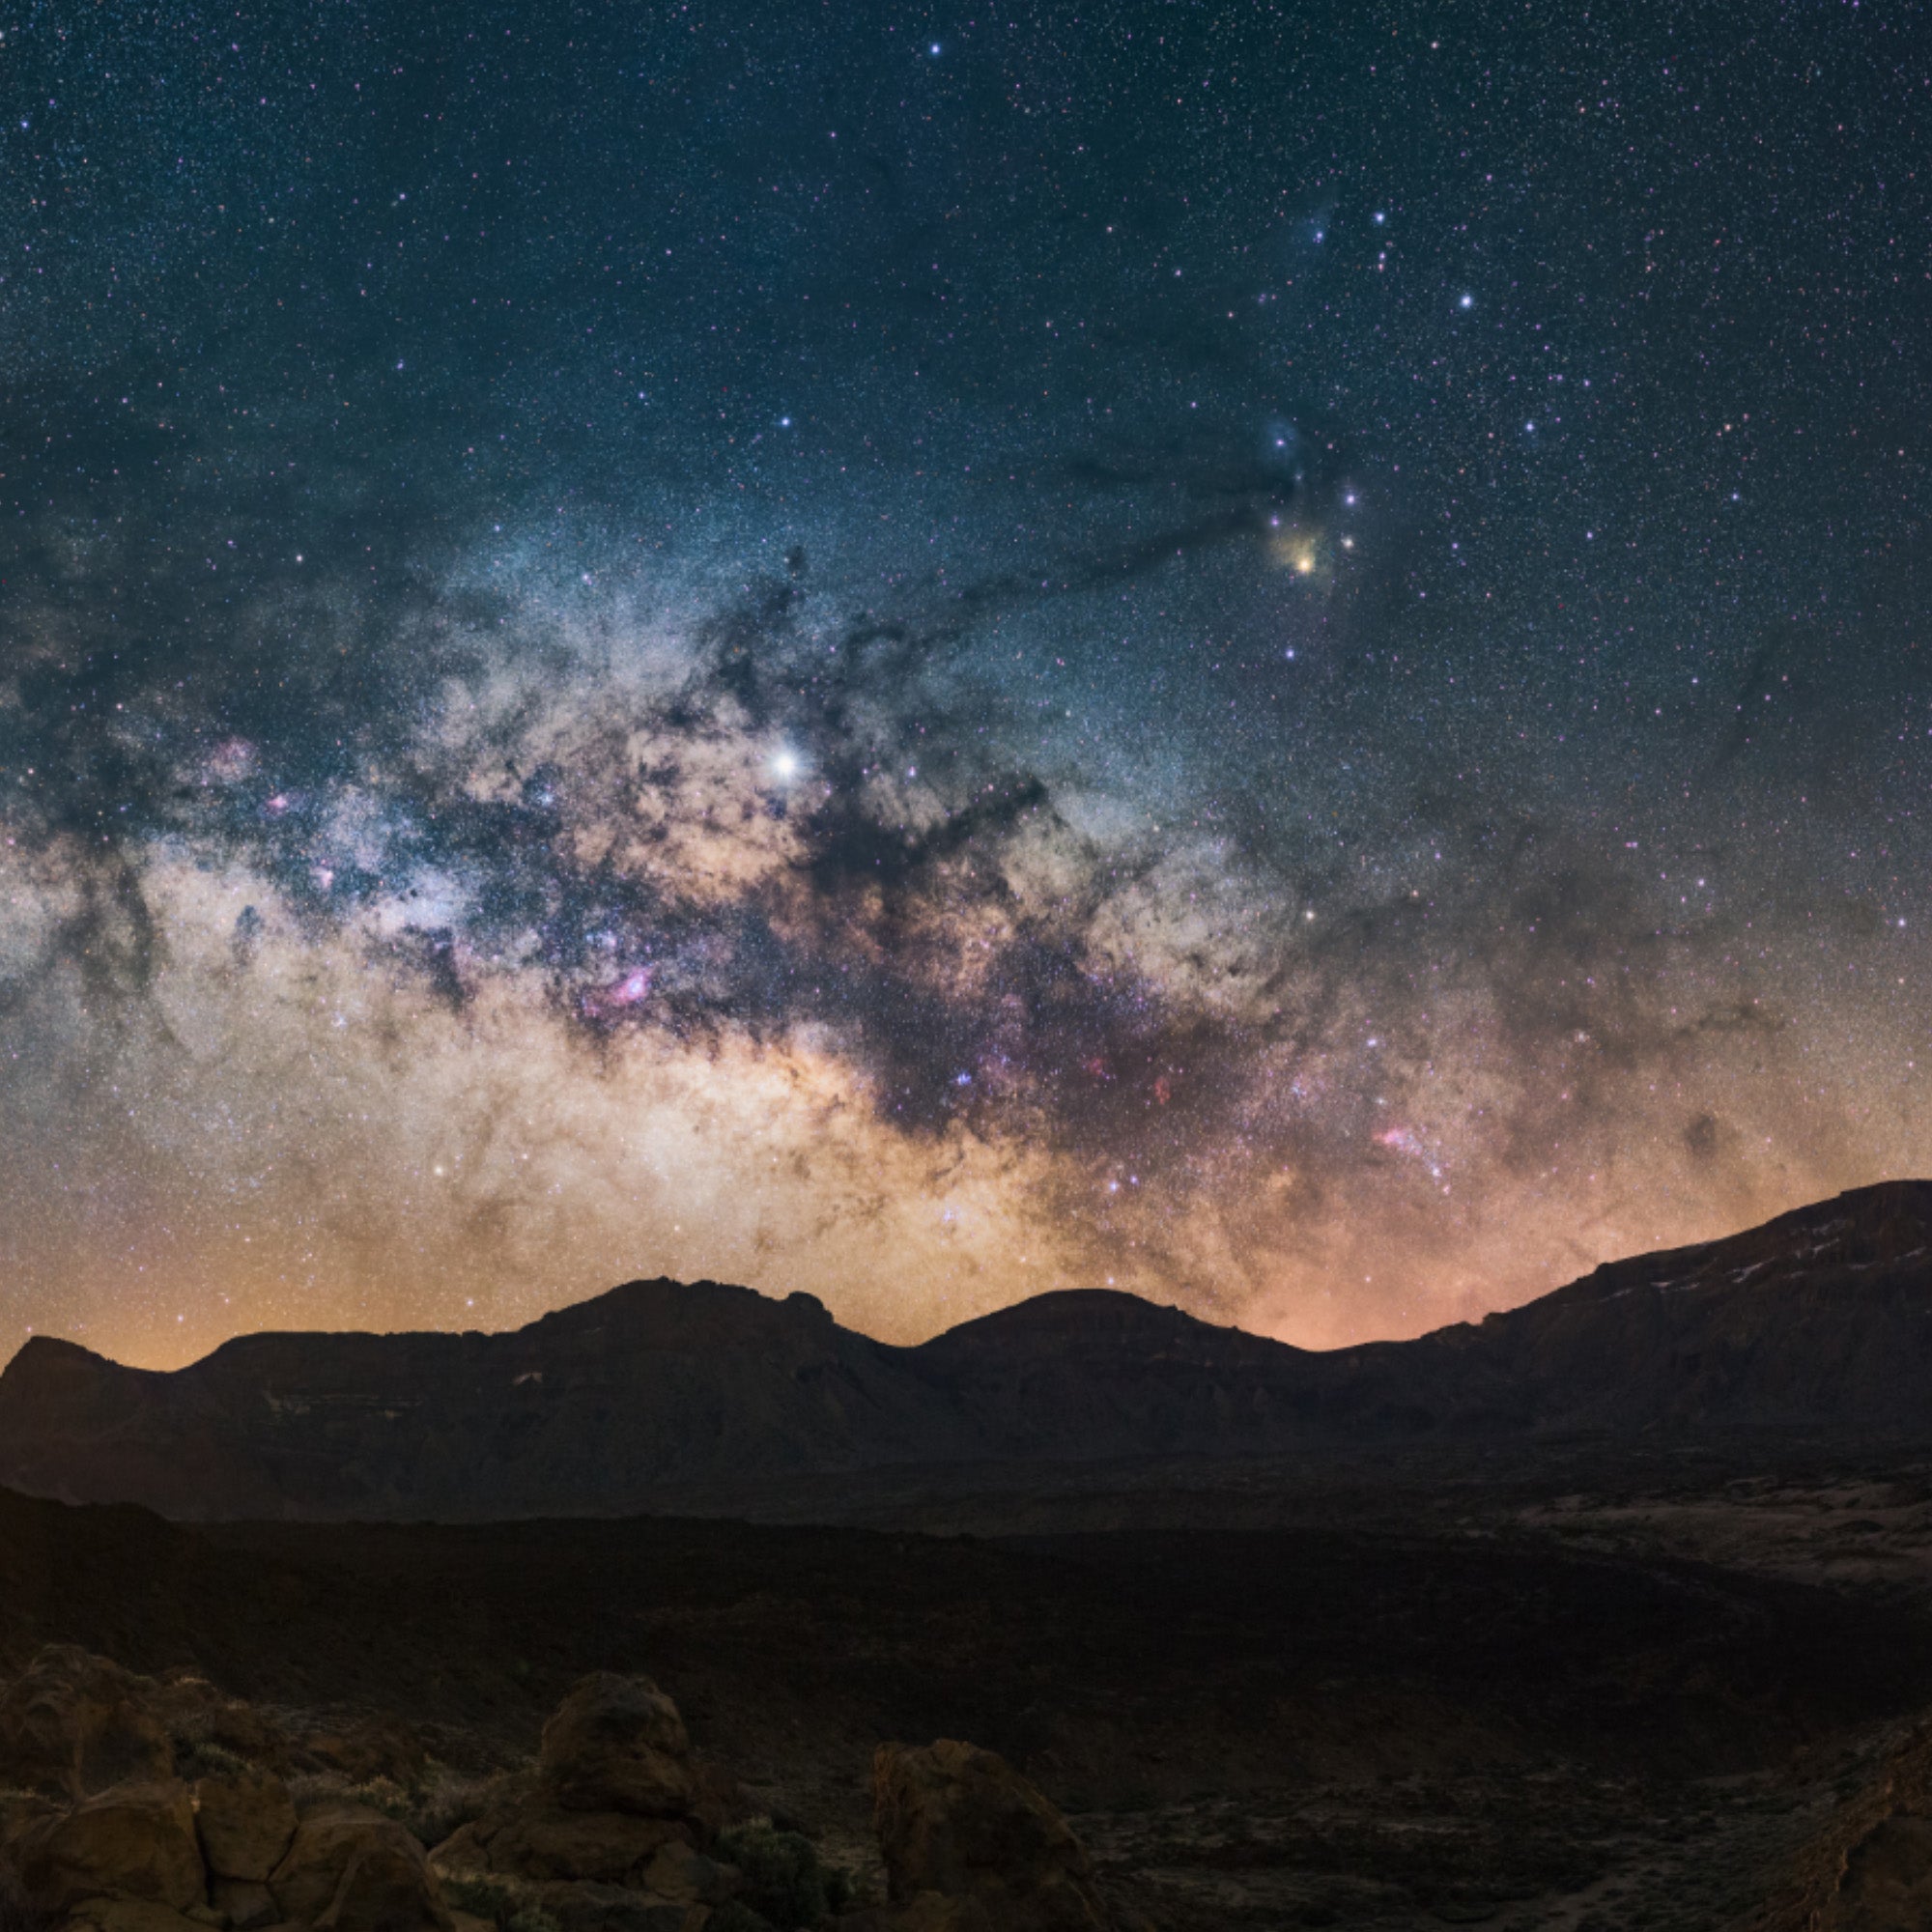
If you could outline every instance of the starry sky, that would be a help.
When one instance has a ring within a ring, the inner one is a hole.
[[[816,1293],[847,1323],[903,1342],[1047,1288],[1112,1283],[1310,1347],[1409,1334],[1526,1299],[1616,1254],[1714,1236],[1840,1187],[1932,1170],[1927,468],[1932,404],[1932,32],[1903,5],[5,5],[0,3],[0,1346],[47,1329],[158,1366],[257,1326],[509,1326],[629,1277],[662,1272]]]

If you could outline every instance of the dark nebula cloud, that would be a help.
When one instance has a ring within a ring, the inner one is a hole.
[[[1924,527],[1922,58],[1880,9],[1740,31],[1734,14],[1640,8],[1543,37],[1521,14],[1027,10],[1009,17],[282,6],[74,21],[3,9],[10,202],[0,213],[0,1259],[10,1319],[161,1362],[264,1323],[498,1323],[654,1270],[815,1291],[844,1319],[902,1338],[1047,1287],[1107,1280],[1317,1345],[1414,1330],[1520,1299],[1615,1251],[1700,1236],[1826,1190],[1926,1165]]]

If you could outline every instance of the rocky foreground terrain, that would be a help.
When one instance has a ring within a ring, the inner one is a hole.
[[[0,1373],[0,1483],[67,1501],[138,1501],[177,1519],[466,1520],[762,1509],[790,1483],[898,1472],[928,1488],[1004,1465],[1038,1470],[1128,1458],[1452,1454],[1602,1437],[1628,1445],[1736,1438],[1932,1442],[1932,1182],[1895,1181],[1845,1194],[1717,1242],[1613,1263],[1521,1308],[1407,1341],[1315,1354],[1107,1291],[1050,1293],[902,1350],[839,1327],[810,1295],[777,1300],[719,1283],[634,1282],[508,1334],[249,1335],[173,1374],[130,1370],[60,1338],[34,1337]],[[814,1509],[842,1514],[843,1482],[816,1489]]]
[[[533,1763],[467,1777],[434,1764],[408,1726],[375,1717],[336,1728],[297,1712],[253,1708],[187,1671],[149,1680],[71,1645],[41,1651],[0,1698],[0,1902],[14,1922],[87,1932],[769,1932],[836,1925],[860,1932],[1098,1932],[1144,1922],[1107,1902],[1091,1861],[1064,1819],[1031,1783],[992,1753],[956,1741],[879,1747],[872,1766],[878,1869],[860,1879],[824,1861],[809,1838],[755,1816],[726,1767],[696,1757],[676,1706],[649,1678],[598,1673],[582,1680],[544,1725]]]
[[[1399,1489],[1335,1478],[1220,1498],[1198,1485],[1082,1491],[1078,1509],[1137,1525],[995,1538],[668,1519],[486,1525],[171,1525],[144,1512],[0,1497],[0,1827],[16,1878],[14,1926],[149,1932],[312,1924],[357,1932],[365,1884],[394,1932],[655,1927],[909,1926],[1085,1924],[1176,1932],[1416,1932],[1455,1923],[1517,1932],[1869,1932],[1932,1921],[1932,1467],[1879,1462],[1749,1471],[1663,1456],[1649,1463],[1573,1463]],[[245,1863],[219,1846],[228,1817],[267,1840]]]

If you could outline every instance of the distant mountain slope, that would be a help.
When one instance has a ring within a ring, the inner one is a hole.
[[[1848,1437],[1932,1436],[1932,1181],[1868,1187],[1788,1214],[1737,1237],[1611,1264],[1526,1307],[1412,1340],[1313,1354],[1107,1291],[1052,1293],[958,1327],[916,1349],[894,1349],[839,1327],[811,1296],[775,1300],[716,1283],[635,1282],[507,1334],[264,1334],[239,1339],[174,1374],[129,1370],[67,1342],[35,1337],[0,1374],[0,1484],[74,1501],[139,1501],[175,1518],[476,1519],[640,1511],[666,1489],[909,1464],[1279,1453],[1298,1447],[1595,1433],[1685,1435],[1769,1428]]]

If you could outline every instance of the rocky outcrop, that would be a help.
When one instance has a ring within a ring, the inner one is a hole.
[[[293,1748],[282,1729],[192,1675],[158,1684],[72,1646],[44,1649],[0,1697],[0,1774],[18,1789],[0,1810],[0,1854],[27,1908],[48,1925],[70,1932],[248,1932],[254,1927],[285,1925],[326,1932],[453,1932],[424,1848],[403,1826],[362,1805],[336,1801],[313,1805],[299,1817],[288,1786],[270,1767],[242,1759],[214,1734],[279,1755]],[[186,1752],[219,1763],[191,1784],[173,1776],[178,1734]]]
[[[702,1855],[716,1832],[685,1725],[673,1702],[648,1677],[597,1673],[579,1682],[544,1727],[536,1771],[505,1781],[485,1812],[435,1849],[434,1861],[444,1872],[483,1874],[535,1888],[538,1901],[564,1923],[605,1908],[566,1889],[576,1885],[616,1889],[638,1900],[692,1905],[721,1903],[734,1889],[730,1870]]]
[[[49,1918],[65,1916],[89,1898],[127,1897],[185,1912],[206,1902],[206,1883],[189,1791],[180,1780],[116,1786],[28,1826],[10,1848],[12,1861],[30,1903]]]
[[[141,1681],[115,1663],[71,1645],[46,1646],[0,1698],[0,1784],[73,1799],[122,1783],[163,1780],[174,1776],[174,1755],[168,1733],[142,1693]]]
[[[651,1820],[688,1816],[694,1796],[690,1741],[675,1706],[648,1678],[600,1673],[581,1681],[544,1727],[539,1761],[545,1793],[566,1811],[614,1811]]]
[[[994,1753],[958,1741],[943,1740],[923,1748],[883,1745],[875,1755],[873,1773],[875,1826],[896,1915],[888,1921],[901,1932],[1107,1932],[1108,1919],[1094,1888],[1092,1862],[1063,1817],[1034,1785]]]
[[[332,1803],[316,1807],[301,1819],[288,1851],[269,1878],[268,1887],[285,1922],[317,1927],[317,1932],[451,1932],[449,1917],[422,1846],[402,1826],[353,1803]]]
[[[407,1788],[385,1777],[351,1786],[312,1741],[384,1730],[368,1714],[329,1725],[283,1712],[271,1722],[189,1674],[156,1683],[81,1651],[43,1652],[0,1700],[23,1713],[19,1762],[38,1767],[42,1790],[16,1790],[0,1804],[0,1886],[50,1932],[1141,1932],[1108,1916],[1085,1851],[1048,1799],[997,1755],[959,1742],[880,1747],[873,1768],[875,1820],[891,1895],[869,1906],[854,1901],[852,1882],[797,1832],[747,1817],[733,1781],[696,1752],[675,1703],[650,1677],[599,1672],[580,1680],[548,1719],[535,1759],[485,1781]],[[147,1777],[78,1792],[91,1712],[109,1714],[145,1769],[170,1738],[160,1713],[190,1734],[182,1751],[213,1764],[197,1778]],[[227,1735],[259,1739],[267,1755],[306,1764],[294,1788],[268,1763],[250,1762],[196,1734],[207,1714],[217,1713]],[[430,1818],[453,1802],[480,1808],[430,1852],[400,1817]]]

